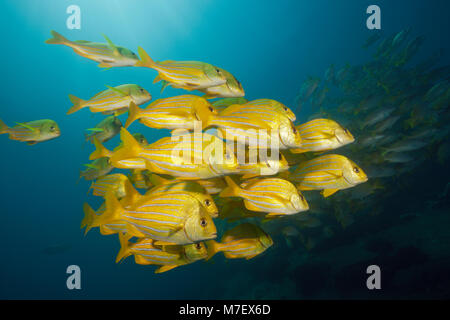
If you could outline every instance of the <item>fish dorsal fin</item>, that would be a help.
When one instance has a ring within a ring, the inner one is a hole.
[[[226,108],[221,112],[220,111],[220,115],[229,115],[234,112],[235,112],[242,108],[242,105],[236,104],[232,104],[234,105],[231,105]]]
[[[120,53],[117,47],[118,46],[115,46],[113,42],[104,34],[101,35],[104,37],[108,44],[111,48],[111,50],[112,48],[115,55],[120,55]]]
[[[105,130],[101,128],[88,128],[90,129],[86,129],[87,131],[96,132],[102,132]]]
[[[17,122],[15,123],[19,126],[21,126],[33,132],[37,132],[40,131],[36,128],[30,126],[24,123],[21,123]]]
[[[98,167],[92,164],[83,164],[85,167],[97,170],[100,169]]]
[[[120,89],[106,85],[106,87],[115,92],[121,96],[124,97],[128,96],[130,95],[126,92]]]

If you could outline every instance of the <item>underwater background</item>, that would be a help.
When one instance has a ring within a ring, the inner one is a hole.
[[[399,171],[381,180],[376,196],[345,202],[336,201],[324,211],[342,212],[352,217],[333,219],[325,213],[317,222],[303,225],[299,237],[286,241],[286,236],[276,228],[267,227],[275,244],[263,254],[249,261],[240,259],[228,260],[219,255],[209,262],[199,262],[159,274],[153,274],[154,267],[135,265],[131,258],[119,264],[114,262],[119,246],[117,236],[101,236],[96,229],[85,235],[79,228],[84,201],[98,208],[100,200],[86,194],[91,182],[79,180],[79,172],[93,150],[92,144],[84,144],[84,132],[98,123],[103,116],[84,111],[68,116],[69,93],[88,97],[110,85],[136,83],[148,90],[155,99],[185,93],[181,90],[169,88],[160,95],[160,85],[152,84],[155,72],[145,68],[114,68],[103,72],[93,62],[78,56],[66,47],[45,45],[52,28],[72,39],[86,39],[103,42],[102,33],[106,34],[116,43],[133,50],[142,45],[155,59],[192,60],[207,61],[231,71],[244,86],[247,99],[271,98],[283,103],[296,112],[298,120],[303,124],[320,109],[314,104],[299,107],[298,95],[303,82],[310,76],[322,77],[332,63],[338,68],[364,64],[373,60],[377,44],[364,50],[363,43],[375,32],[366,28],[366,8],[374,3],[381,8],[383,36],[390,36],[410,27],[410,37],[424,36],[423,45],[409,63],[411,67],[440,51],[439,60],[430,69],[449,66],[449,1],[254,1],[220,0],[216,1],[110,0],[83,1],[22,0],[2,2],[0,25],[3,31],[1,58],[3,62],[0,117],[7,124],[47,118],[57,121],[61,129],[61,138],[33,146],[8,140],[6,135],[0,136],[1,198],[0,246],[2,261],[0,268],[0,299],[337,299],[342,298],[359,299],[450,298],[449,168],[450,148],[447,125],[419,122],[417,130],[437,129],[434,142],[412,153],[420,154],[420,163],[405,170],[397,163],[394,168]],[[370,291],[366,288],[366,267],[372,264],[380,265],[382,275],[382,289]],[[81,268],[82,290],[67,290],[66,267],[77,264]],[[81,7],[81,30],[68,30],[66,8],[73,3]],[[130,132],[142,132],[150,142],[170,134],[169,130],[157,130],[135,125]],[[361,121],[363,116],[350,112],[337,119],[348,125]],[[448,99],[436,117],[449,120]],[[449,80],[450,71],[439,68],[439,79]],[[120,141],[117,136],[106,144],[114,147]],[[351,85],[344,96],[355,97]],[[363,158],[364,149],[351,150]],[[326,99],[320,110],[326,110]],[[371,150],[374,155],[383,151]],[[346,147],[336,153],[345,153]]]

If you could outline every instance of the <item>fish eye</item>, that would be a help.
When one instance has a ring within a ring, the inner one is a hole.
[[[200,250],[202,247],[200,243],[196,243],[195,246],[196,249]]]
[[[55,131],[55,127],[53,126],[51,126],[50,129],[51,132]]]
[[[288,111],[288,108],[285,106],[283,107],[284,111]]]
[[[354,166],[353,170],[355,173],[359,173],[360,172],[359,168],[355,167]]]
[[[142,88],[140,88],[140,91],[143,93],[146,91]]]
[[[216,72],[220,74],[221,73],[219,69],[216,68]]]
[[[208,206],[212,205],[211,204],[211,201],[208,199],[205,200],[205,205]]]
[[[297,132],[297,130],[295,126],[293,126],[293,133],[296,134]]]
[[[301,194],[299,194],[301,201],[305,201],[305,199],[303,195]]]
[[[203,228],[207,226],[207,222],[205,218],[201,218],[200,223],[200,224]]]
[[[211,107],[213,106],[209,106],[208,109],[212,112],[215,110]]]

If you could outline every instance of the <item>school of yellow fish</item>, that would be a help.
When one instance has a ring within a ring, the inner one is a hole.
[[[97,43],[83,40],[71,41],[52,30],[52,38],[45,43],[66,45],[82,56],[95,61],[103,68],[124,67],[143,67],[158,71],[153,83],[162,82],[163,89],[169,86],[191,92],[197,90],[205,95],[186,94],[154,100],[145,107],[140,107],[153,99],[147,90],[136,84],[111,86],[86,99],[69,94],[71,105],[67,115],[88,108],[92,112],[108,116],[87,134],[85,139],[96,146],[89,159],[93,160],[79,176],[92,181],[92,195],[105,198],[103,204],[96,210],[84,203],[84,217],[80,225],[86,232],[97,227],[102,235],[118,234],[120,247],[116,263],[133,254],[136,264],[158,266],[157,274],[179,266],[210,259],[220,251],[229,259],[241,258],[250,259],[262,253],[273,244],[272,238],[263,229],[264,223],[290,215],[308,215],[309,206],[302,190],[318,190],[325,197],[367,181],[367,176],[357,164],[342,155],[326,153],[354,142],[353,134],[331,119],[315,119],[300,125],[293,125],[297,117],[286,105],[271,99],[246,100],[242,84],[228,71],[208,63],[195,61],[154,61],[142,47],[138,49],[139,56],[128,49],[116,45],[105,36],[107,43]],[[11,139],[25,141],[32,144],[60,136],[58,125],[49,119],[18,124],[10,129],[0,120],[0,133],[8,133]],[[150,143],[141,133],[131,134],[126,130],[137,121],[150,128],[173,130],[171,135]],[[242,222],[222,233],[219,243],[215,219],[222,219],[221,223],[256,217],[260,223]],[[120,133],[120,144],[111,151],[102,144]],[[124,127],[117,116],[128,113]],[[110,172],[115,169],[129,170],[129,175]]]

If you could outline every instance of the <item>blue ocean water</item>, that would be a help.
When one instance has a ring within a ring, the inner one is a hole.
[[[232,72],[244,86],[247,99],[270,98],[280,101],[294,109],[294,102],[303,81],[311,74],[322,75],[330,64],[360,64],[369,58],[361,46],[372,31],[366,28],[366,7],[375,3],[382,9],[382,31],[391,34],[411,26],[411,33],[426,36],[425,49],[418,54],[426,56],[433,49],[443,48],[446,54],[444,63],[448,64],[449,36],[448,1],[324,1],[246,1],[230,0],[206,1],[70,0],[2,1],[0,26],[3,31],[1,57],[3,67],[1,119],[7,124],[49,118],[58,122],[62,133],[58,139],[31,146],[6,139],[6,135],[0,135],[2,179],[0,197],[2,222],[0,231],[2,262],[0,269],[0,299],[59,299],[85,298],[140,299],[205,299],[241,297],[254,298],[255,281],[246,281],[246,274],[262,273],[258,279],[273,278],[289,287],[292,282],[272,275],[285,273],[284,265],[277,262],[277,246],[255,261],[226,261],[220,258],[211,263],[197,263],[157,275],[153,274],[153,267],[137,266],[130,259],[120,264],[113,263],[119,247],[116,236],[102,236],[95,230],[84,236],[79,227],[83,215],[82,204],[87,201],[96,207],[101,202],[86,193],[91,183],[82,180],[77,184],[79,172],[93,148],[90,144],[83,147],[85,129],[95,126],[103,117],[83,110],[67,117],[66,113],[70,105],[68,93],[87,98],[104,89],[106,85],[114,86],[126,83],[135,83],[144,87],[156,98],[183,94],[182,90],[168,88],[160,95],[160,86],[152,83],[156,73],[147,68],[114,68],[103,72],[94,62],[77,55],[67,47],[46,45],[44,41],[50,37],[50,30],[54,29],[71,39],[82,39],[103,42],[102,33],[107,34],[115,43],[136,51],[142,45],[154,59],[191,60],[207,61]],[[66,286],[66,268],[70,265],[79,265],[82,273],[82,290],[68,290]],[[81,30],[66,29],[66,8],[73,3],[81,7]],[[141,125],[133,125],[129,131],[143,133],[150,142],[167,135],[170,131],[149,129]],[[296,298],[287,291],[274,298]],[[233,280],[234,271],[241,272],[240,281]],[[44,249],[55,246],[62,249],[49,253]],[[110,148],[119,141],[117,137],[107,143]],[[309,114],[296,114],[300,120],[306,120]],[[336,297],[323,291],[320,298]]]

